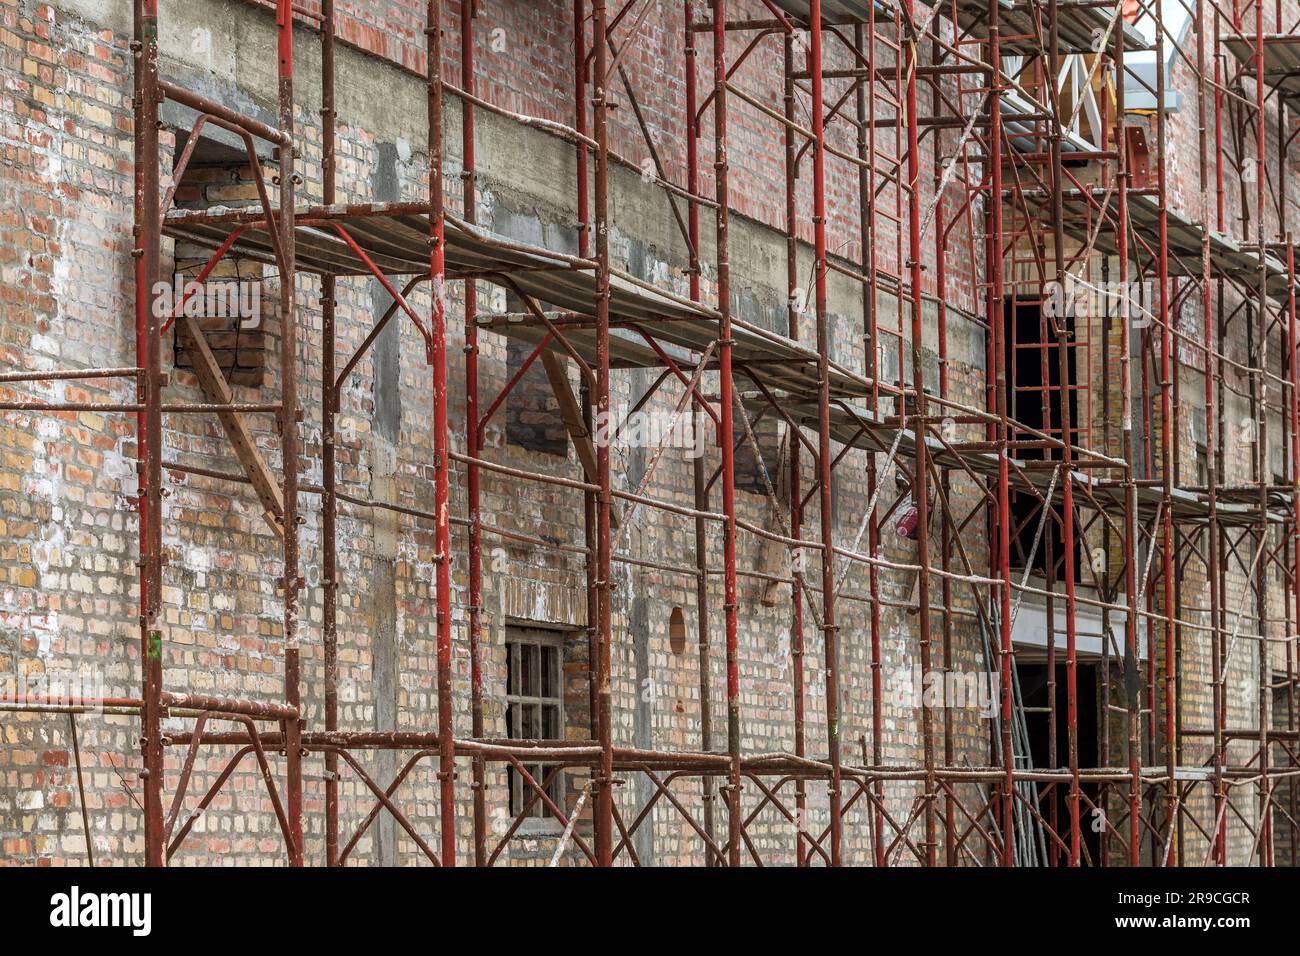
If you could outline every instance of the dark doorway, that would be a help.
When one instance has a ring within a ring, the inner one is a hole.
[[[1049,748],[1049,697],[1048,668],[1045,660],[1017,662],[1026,714],[1031,760],[1035,768],[1069,768],[1067,709],[1066,667],[1058,660],[1065,655],[1063,645],[1058,654],[1055,679],[1056,718],[1055,723],[1055,760]],[[1099,767],[1098,689],[1098,667],[1092,663],[1080,662],[1077,666],[1078,758],[1080,769]],[[1086,799],[1080,805],[1081,856],[1083,865],[1097,865],[1100,849],[1099,819],[1092,809],[1097,803],[1097,785],[1084,782],[1080,788]],[[1039,784],[1040,812],[1045,820],[1055,821],[1055,828],[1065,845],[1069,845],[1069,782],[1061,782],[1048,789],[1046,785]],[[1048,837],[1049,857],[1062,866],[1068,865],[1068,853]],[[1058,638],[1064,644],[1064,634]]]
[[[1060,460],[1060,450],[1047,447],[1036,432],[1077,444],[1080,430],[1074,349],[1067,347],[1067,383],[1062,388],[1059,349],[1054,330],[1038,299],[1007,299],[1005,311],[1004,357],[1006,370],[1008,415],[1023,427],[1012,426],[1009,437],[1013,443],[1012,456],[1025,461]],[[1053,509],[1043,524],[1040,497],[1032,493],[1012,491],[1009,497],[1013,519],[1012,566],[1020,569],[1029,568],[1054,580],[1064,579],[1064,556],[1060,541],[1060,509]],[[1083,583],[1081,542],[1076,541],[1074,583]],[[1070,436],[1063,434],[1062,400],[1069,400]],[[1053,566],[1051,576],[1048,572],[1049,555]],[[1063,315],[1055,321],[1069,322]]]
[[[1008,299],[1006,306],[1007,334],[1003,337],[1009,390],[1008,411],[1012,418],[1030,428],[1045,432],[1055,438],[1060,438],[1062,429],[1061,400],[1062,393],[1058,347],[1052,322],[1043,312],[1042,303],[1036,299]],[[1077,432],[1079,426],[1073,349],[1067,347],[1067,367],[1072,431]],[[1049,449],[1022,447],[1017,456],[1028,459],[1059,458],[1059,453]],[[1013,434],[1013,439],[1026,445],[1034,441],[1033,435],[1026,430]],[[1055,322],[1068,322],[1068,317],[1056,317]]]

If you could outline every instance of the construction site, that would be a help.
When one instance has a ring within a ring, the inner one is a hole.
[[[0,0],[0,866],[1292,867],[1300,838],[1300,402],[1296,263],[1300,217],[1300,3],[1290,0],[153,0]]]

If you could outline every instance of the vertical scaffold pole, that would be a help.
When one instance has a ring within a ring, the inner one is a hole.
[[[1254,63],[1255,97],[1256,196],[1255,227],[1258,260],[1256,313],[1258,354],[1253,357],[1256,409],[1256,479],[1258,483],[1258,537],[1260,550],[1267,549],[1269,496],[1272,468],[1268,442],[1269,336],[1272,325],[1268,294],[1266,227],[1267,178],[1266,157],[1267,146],[1265,105],[1267,94],[1265,82],[1263,0],[1256,0],[1252,58]],[[1258,664],[1257,707],[1259,762],[1257,840],[1260,866],[1272,866],[1271,757],[1268,734],[1271,675],[1268,635],[1269,617],[1267,558],[1261,556],[1256,565],[1255,582]]]
[[[1116,31],[1114,42],[1114,81],[1117,164],[1116,193],[1116,258],[1119,284],[1121,421],[1123,452],[1126,463],[1124,476],[1125,626],[1125,706],[1127,713],[1127,733],[1126,752],[1129,774],[1128,814],[1128,863],[1135,867],[1140,859],[1141,789],[1141,699],[1138,669],[1138,633],[1139,627],[1137,579],[1139,554],[1135,474],[1139,456],[1133,428],[1132,305],[1129,294],[1130,265],[1128,251],[1129,230],[1128,193],[1130,176],[1127,156],[1124,40],[1123,31]]]
[[[917,90],[917,72],[919,53],[916,39],[909,39],[904,43],[905,101],[905,124],[907,131],[908,256],[907,261],[910,307],[910,352],[915,416],[912,421],[915,455],[912,497],[919,516],[917,528],[917,562],[919,566],[917,586],[920,665],[922,675],[930,675],[932,667],[930,586],[928,570],[930,566],[928,458],[923,346],[924,336],[921,237],[919,116]],[[923,801],[925,864],[932,867],[937,865],[937,823],[935,801],[937,790],[932,707],[923,693],[921,703],[923,756],[925,775]],[[906,0],[908,18],[913,20],[914,2]]]
[[[140,585],[140,624],[142,683],[142,731],[145,850],[145,863],[156,868],[165,864],[165,843],[162,798],[164,768],[161,735],[162,634],[159,621],[161,572],[161,425],[159,320],[152,306],[152,291],[159,278],[160,250],[158,35],[158,0],[137,0],[135,7],[135,252],[135,322],[137,367],[145,369],[136,394],[146,409],[137,415],[137,454]]]
[[[811,33],[809,70],[812,88],[814,269],[819,391],[819,475],[818,488],[821,532],[822,626],[824,637],[824,654],[828,759],[832,769],[829,789],[831,866],[841,866],[842,821],[841,808],[838,626],[836,622],[834,556],[834,525],[830,426],[829,357],[830,345],[826,271],[827,267],[826,204],[821,4],[819,0],[810,2],[810,27]]]
[[[1226,791],[1224,783],[1223,739],[1218,717],[1224,707],[1218,627],[1220,614],[1219,561],[1217,434],[1215,410],[1215,327],[1212,296],[1211,219],[1213,204],[1210,192],[1208,130],[1209,121],[1207,98],[1211,80],[1206,71],[1206,43],[1205,0],[1198,0],[1196,11],[1196,58],[1198,81],[1198,121],[1199,185],[1201,200],[1201,243],[1202,323],[1205,355],[1204,378],[1207,516],[1204,548],[1209,596],[1213,730],[1214,829],[1211,838],[1211,859],[1219,866],[1226,864]]]
[[[729,781],[726,793],[729,819],[728,860],[730,866],[740,866],[741,825],[740,806],[740,705],[737,642],[738,620],[735,542],[736,530],[735,507],[732,352],[729,251],[729,214],[727,124],[726,18],[725,0],[713,0],[712,15],[715,145],[717,304],[719,311],[719,384],[721,425],[719,431],[722,459],[724,527],[724,600],[727,683]]]
[[[285,665],[284,669],[285,698],[289,705],[301,711],[301,696],[298,605],[301,582],[299,576],[298,492],[299,436],[296,365],[298,346],[295,252],[295,189],[296,185],[293,86],[293,6],[291,0],[277,0],[278,77],[278,124],[285,139],[277,148],[280,186],[280,243],[284,259],[280,281],[281,352],[280,357],[281,390],[280,431],[282,456],[283,506],[283,572]],[[299,742],[302,726],[301,712],[295,720],[285,721],[285,742],[290,864],[303,866],[302,795],[302,752]]]
[[[608,442],[600,442],[597,451],[597,563],[598,618],[597,623],[597,722],[601,761],[595,783],[595,829],[597,864],[605,868],[612,864],[613,773],[612,742],[611,676],[610,672],[612,620],[610,456]],[[606,3],[602,0],[592,0],[592,94],[595,172],[594,211],[596,259],[597,365],[596,412],[600,420],[607,421],[611,410],[609,334],[610,308],[610,264],[608,206],[608,131]]]
[[[482,653],[483,582],[482,577],[482,523],[480,492],[480,470],[475,461],[480,457],[477,306],[477,282],[469,278],[464,285],[464,337],[466,405],[465,409],[467,454],[466,481],[469,545],[469,642],[471,677],[471,734],[477,740],[484,736]],[[466,98],[462,103],[462,156],[463,214],[465,221],[472,224],[477,221],[475,128],[474,104]],[[474,860],[475,867],[484,867],[487,861],[486,763],[481,754],[475,754],[472,765]],[[475,93],[474,34],[475,0],[460,0],[461,45],[461,85],[471,97]],[[586,156],[583,148],[579,146],[579,156]]]
[[[997,423],[996,441],[998,453],[997,500],[997,572],[1000,579],[999,598],[1001,721],[1003,770],[1000,819],[1003,842],[1001,864],[1007,867],[1013,866],[1015,858],[1014,805],[1015,766],[1013,745],[1010,536],[1010,525],[1007,400],[1007,382],[1004,344],[1004,304],[1002,184],[1002,140],[1001,91],[1003,82],[1000,55],[999,0],[989,2],[989,122],[990,237],[986,246],[989,260],[987,267],[992,289],[989,318],[994,366],[994,400]]]
[[[701,514],[694,519],[695,542],[698,656],[700,705],[700,745],[704,753],[712,750],[711,656],[709,622],[709,581],[707,545],[707,521]],[[685,101],[687,189],[692,196],[699,195],[700,184],[698,151],[700,122],[697,113],[697,49],[693,0],[684,0]],[[690,202],[687,209],[690,251],[689,276],[689,294],[692,302],[701,302],[700,209],[698,202]],[[699,512],[707,511],[709,498],[702,456],[696,455],[692,462],[692,479],[695,509]],[[714,790],[712,777],[705,776],[701,779],[704,830],[711,841],[714,837]],[[700,402],[693,400],[692,409],[693,434],[700,434]],[[721,862],[717,853],[706,849],[706,865],[713,866]]]
[[[442,32],[442,0],[430,0],[427,10],[427,51],[426,74],[428,109],[429,202],[432,364],[433,368],[433,431],[435,470],[435,567],[437,684],[439,755],[440,863],[447,868],[456,866],[456,810],[454,802],[455,757],[452,709],[452,629],[450,584],[449,479],[450,464],[448,436],[446,305],[444,255],[443,122],[444,99],[441,67],[443,51]]]
[[[336,314],[336,276],[327,273],[322,279],[321,309],[322,313],[322,497],[322,635],[324,678],[324,719],[327,732],[338,731],[338,712],[337,605],[339,587],[337,558],[336,423],[338,400],[335,382]],[[327,206],[336,201],[336,129],[334,75],[334,0],[324,0],[322,6],[321,53],[322,105],[321,109],[323,200]],[[338,754],[332,749],[325,752],[325,806],[326,866],[336,866],[338,859],[339,796]]]
[[[785,187],[785,229],[787,268],[787,328],[790,339],[799,340],[799,295],[797,217],[797,182],[799,157],[795,140],[794,34],[788,31],[783,38],[783,114],[786,121],[783,132]],[[792,575],[791,588],[790,646],[793,704],[795,754],[800,758],[806,756],[806,719],[802,577]],[[799,439],[792,431],[787,438],[790,509],[790,537],[800,539],[802,532],[801,457]],[[805,832],[807,824],[807,795],[805,782],[802,777],[795,782],[796,824],[796,864],[805,867],[810,861]]]
[[[1172,504],[1173,480],[1173,378],[1171,365],[1173,360],[1172,324],[1169,312],[1168,233],[1166,163],[1162,161],[1157,166],[1158,231],[1156,251],[1158,318],[1161,330],[1160,367],[1162,517],[1161,542],[1164,627],[1164,740],[1167,774],[1166,821],[1172,832],[1179,804],[1174,773],[1177,761],[1176,712],[1177,689],[1175,667],[1176,640],[1174,550]],[[1164,75],[1165,53],[1161,0],[1155,0],[1156,43],[1157,155],[1166,156],[1165,80]],[[1175,840],[1169,839],[1165,865],[1172,865],[1176,847]]]
[[[1080,798],[1076,629],[1075,565],[1076,561],[1073,503],[1071,395],[1069,345],[1072,335],[1067,317],[1059,315],[1056,336],[1060,389],[1059,395],[1062,447],[1060,486],[1062,490],[1061,518],[1066,608],[1066,675],[1068,759],[1070,782],[1068,814],[1070,830],[1069,866],[1081,865]],[[1064,291],[1067,278],[1065,251],[1061,141],[1060,100],[1057,83],[1052,82],[1050,103],[1052,116],[1050,141],[1053,239],[1057,287]],[[1049,23],[1048,76],[1056,77],[1060,68],[1058,0],[1049,0]]]

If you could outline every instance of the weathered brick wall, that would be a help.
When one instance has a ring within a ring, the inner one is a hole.
[[[0,290],[3,363],[8,369],[117,365],[130,352],[129,299],[122,284],[130,246],[131,144],[126,38],[82,25],[69,32],[47,5],[6,3],[0,10],[0,71],[5,77],[1,115],[4,171],[0,176]],[[7,681],[42,670],[73,672],[83,661],[98,661],[105,694],[131,694],[136,683],[137,645],[120,624],[133,616],[134,522],[124,500],[132,470],[131,423],[121,416],[85,413],[54,416],[5,414],[0,429],[5,461],[2,490],[4,591],[0,645]],[[79,829],[63,826],[74,807],[64,728],[40,717],[6,715],[2,767],[5,796],[3,854],[8,861],[77,858],[85,851]],[[82,732],[87,749],[105,755],[92,762],[88,779],[109,851],[129,857],[138,816],[111,767],[130,763],[134,740],[127,721],[105,721]],[[105,399],[120,392],[92,383],[51,386],[33,393],[50,400]]]
[[[0,178],[0,357],[7,368],[130,364],[131,163],[129,22],[87,0],[54,4],[0,0],[3,174]],[[88,671],[102,678],[105,695],[133,696],[138,684],[132,423],[123,415],[5,415],[0,422],[0,615],[0,665],[52,674]],[[165,503],[164,663],[168,688],[271,699],[283,681],[277,544],[245,486],[169,470]],[[435,721],[433,535],[430,523],[342,503],[338,529],[340,726],[346,729],[430,729]],[[616,565],[614,665],[615,743],[663,749],[698,748],[701,729],[694,579],[634,564]],[[419,335],[400,316],[344,384],[338,427],[339,482],[358,496],[432,508],[431,381]],[[419,80],[347,49],[340,52],[339,199],[420,199],[426,172]],[[79,862],[85,854],[64,717],[4,715],[0,762],[0,861]],[[737,106],[731,142],[735,308],[744,319],[777,330],[786,327],[782,145],[775,123]],[[570,250],[576,242],[571,149],[480,112],[478,218],[497,232]],[[504,735],[505,627],[514,620],[581,630],[586,622],[585,574],[579,557],[484,536],[485,719],[489,736]],[[507,108],[571,122],[568,4],[480,3],[480,94]],[[165,70],[265,114],[275,87],[262,82],[273,41],[270,18],[237,0],[163,5]],[[743,746],[748,753],[793,749],[788,585],[765,604],[766,581],[740,578]],[[79,721],[96,858],[133,863],[140,858],[138,721],[99,715]],[[623,60],[672,180],[684,181],[682,7],[663,3]],[[248,763],[234,774],[176,858],[185,864],[276,859],[281,843],[262,784]],[[662,199],[621,166],[613,172],[613,257],[623,269],[685,289],[687,256]],[[495,526],[582,545],[582,499],[570,491],[482,474],[482,511]],[[855,762],[871,724],[868,577],[863,565],[850,568],[840,606],[844,755]],[[950,395],[972,406],[984,401],[984,333],[960,313],[980,301],[970,243],[958,230],[949,249]],[[303,495],[303,694],[310,726],[323,726],[319,499]],[[419,72],[423,67],[422,2],[366,3],[341,29],[342,38]],[[304,483],[320,484],[320,283],[300,276],[299,355]],[[881,575],[884,679],[919,665],[913,574]],[[689,519],[642,512],[620,540],[620,556],[679,568],[694,566],[694,531]],[[298,127],[306,196],[320,198],[320,135],[312,34],[299,33]],[[170,418],[165,443],[168,460],[228,472],[234,463],[215,420]],[[453,526],[456,733],[469,735],[466,534]],[[348,279],[337,284],[339,355],[350,355],[389,301],[375,282]],[[830,247],[837,256],[859,261],[856,169],[829,162]],[[701,861],[700,840],[662,801],[636,848],[660,864]],[[861,287],[833,274],[830,303],[836,360],[863,367]],[[853,452],[836,471],[836,541],[853,542],[866,501],[866,453]],[[953,668],[990,671],[971,591],[953,587]],[[484,456],[515,466],[577,477],[578,461],[511,445],[504,411],[489,426]],[[237,383],[238,401],[276,401],[282,330],[273,275],[263,280],[268,358],[260,383]],[[887,695],[883,748],[887,761],[916,766],[921,754],[919,711]],[[713,747],[725,741],[722,580],[709,575]],[[988,723],[968,709],[936,712],[937,734],[949,720],[959,766],[991,763]],[[808,753],[825,749],[822,643],[807,619]],[[359,842],[359,859],[418,864],[419,849],[385,816]],[[423,833],[436,829],[436,780],[427,761],[402,786],[402,804]],[[736,78],[763,101],[780,104],[779,46],[765,43]],[[453,422],[463,423],[463,293],[453,286],[448,324]],[[792,858],[792,828],[769,806],[749,832],[765,860]],[[308,760],[306,806],[309,860],[323,859],[323,763]],[[691,463],[670,452],[650,484],[653,495],[692,505]],[[480,335],[481,394],[490,400],[509,378],[506,339]],[[626,99],[614,114],[613,147],[636,162],[647,154]],[[633,491],[649,463],[649,449],[618,447],[613,459],[620,486]],[[447,196],[459,203],[459,114],[453,98],[447,133]],[[341,786],[345,839],[372,801],[348,772]],[[556,838],[542,834],[513,842],[506,859],[545,863]],[[215,748],[198,762],[189,804],[212,782],[233,751]],[[90,383],[41,389],[42,398],[123,397],[123,389]],[[654,791],[632,774],[617,793],[627,823]],[[737,559],[741,572],[770,571],[763,543],[743,534]],[[851,862],[869,860],[864,801],[850,813]],[[629,371],[615,374],[615,401],[633,405],[653,377]],[[989,564],[983,526],[975,522],[962,538],[976,574]],[[901,782],[886,787],[891,815],[905,820],[919,787]],[[259,447],[278,471],[279,439],[266,416],[252,421]],[[882,270],[898,271],[902,238],[885,229],[876,250]],[[360,761],[382,785],[406,758],[361,753]],[[917,546],[885,529],[884,558],[913,563]],[[497,821],[505,814],[505,771],[490,769],[489,810]],[[825,788],[809,787],[808,830],[828,823]],[[770,522],[764,496],[741,492],[738,506],[750,522]],[[808,166],[800,184],[800,237],[811,237]],[[712,227],[705,225],[703,296],[713,297]],[[933,312],[927,317],[926,380],[938,381]],[[448,16],[446,77],[456,80],[457,18]],[[576,637],[566,679],[585,685],[583,639]],[[178,373],[168,394],[183,402],[200,398],[192,377]],[[686,653],[670,648],[671,609],[683,609]],[[976,499],[970,482],[954,474],[952,497],[963,513]],[[885,296],[881,325],[905,328],[908,316]],[[462,848],[470,844],[468,786],[457,809]],[[710,192],[711,129],[704,125],[702,192]],[[453,511],[464,515],[464,470],[453,473]],[[665,389],[647,408],[666,413],[679,393]],[[702,90],[711,83],[706,37],[698,61]],[[710,529],[710,568],[719,569],[722,536]],[[835,127],[832,144],[851,152],[853,138]],[[719,465],[712,445],[704,460],[706,477]],[[697,807],[694,782],[676,791]],[[810,275],[808,248],[801,248],[800,275]],[[753,786],[745,792],[747,812],[761,799]],[[572,774],[570,804],[584,781]],[[411,302],[428,312],[422,289]]]
[[[1169,90],[1181,98],[1180,108],[1166,114],[1166,171],[1170,211],[1198,223],[1207,212],[1211,229],[1249,248],[1256,240],[1257,217],[1254,119],[1225,97],[1221,150],[1216,146],[1213,96],[1208,102],[1206,151],[1208,176],[1203,195],[1198,137],[1197,80],[1190,62],[1170,51]],[[1210,296],[1217,348],[1226,358],[1216,390],[1222,410],[1219,423],[1212,417],[1219,485],[1238,489],[1257,480],[1255,461],[1258,441],[1268,441],[1269,481],[1290,480],[1282,393],[1273,379],[1266,383],[1270,411],[1261,424],[1251,400],[1252,384],[1243,367],[1258,362],[1258,335],[1247,328],[1259,320],[1250,304],[1257,276],[1240,273],[1215,284]],[[1261,630],[1268,636],[1273,680],[1286,672],[1285,636],[1294,633],[1291,585],[1284,584],[1277,562],[1261,557],[1267,588],[1267,627],[1261,629],[1254,590],[1257,537],[1250,528],[1225,527],[1227,547],[1220,603],[1228,632],[1223,688],[1228,728],[1259,727]],[[1174,277],[1170,288],[1175,364],[1173,440],[1177,484],[1189,487],[1199,484],[1194,421],[1204,442],[1204,299],[1198,284]],[[1175,599],[1175,617],[1185,622],[1175,646],[1182,729],[1189,731],[1213,727],[1212,642],[1208,570],[1200,555],[1194,554],[1178,571],[1181,583]],[[1294,161],[1279,169],[1279,113],[1271,98],[1265,112],[1263,232],[1269,241],[1294,226],[1294,190],[1286,189],[1282,209],[1276,200],[1280,184],[1294,180]],[[1259,805],[1247,787],[1232,789],[1235,811],[1227,814],[1228,863],[1250,862]],[[1152,477],[1160,476],[1162,414],[1158,368],[1136,369],[1135,395],[1152,437]],[[1166,697],[1163,676],[1166,642],[1164,627],[1157,617],[1155,624],[1156,724],[1162,728]],[[1212,784],[1199,782],[1187,795],[1186,805],[1201,825],[1214,820]],[[1184,737],[1179,764],[1207,768],[1212,760],[1212,740],[1192,736]],[[1239,78],[1240,64],[1225,53],[1215,75],[1253,104],[1256,84]],[[1183,826],[1178,845],[1182,861],[1198,866],[1209,846],[1193,825]],[[1284,339],[1274,330],[1268,342],[1268,367],[1273,376],[1283,376]],[[1254,760],[1258,746],[1247,739],[1229,744],[1228,763],[1241,764]],[[1159,555],[1149,585],[1152,613],[1165,614]],[[1123,716],[1112,727],[1112,759],[1123,762]],[[1156,732],[1154,748],[1144,744],[1144,752],[1162,764],[1166,758],[1162,732]],[[1152,181],[1155,172],[1157,137],[1154,117],[1147,117],[1147,140],[1153,149]],[[1195,60],[1194,33],[1183,36],[1186,57]],[[1197,549],[1206,547],[1205,532],[1183,529],[1178,535],[1191,531]],[[1294,22],[1295,4],[1284,5],[1283,23]],[[1269,711],[1268,722],[1285,727],[1285,716]],[[1272,30],[1273,11],[1266,11],[1266,30]],[[1199,276],[1199,260],[1184,264]],[[1222,178],[1215,176],[1216,155],[1222,163]],[[1248,129],[1243,139],[1235,133],[1239,122]],[[1142,735],[1150,737],[1150,725],[1143,721]],[[1141,278],[1155,279],[1153,266]]]

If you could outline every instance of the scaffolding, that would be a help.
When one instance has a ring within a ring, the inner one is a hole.
[[[91,409],[135,416],[139,467],[140,697],[4,703],[6,709],[140,714],[146,864],[165,865],[243,760],[256,760],[293,866],[305,860],[303,759],[324,757],[324,863],[342,866],[380,813],[390,814],[430,863],[492,865],[538,804],[562,825],[577,857],[598,866],[637,861],[634,836],[658,807],[679,815],[697,839],[703,866],[765,862],[747,829],[765,810],[787,821],[799,865],[839,865],[858,852],[875,865],[1223,865],[1233,827],[1261,866],[1275,863],[1275,820],[1297,806],[1296,628],[1300,618],[1300,407],[1297,402],[1295,250],[1286,201],[1300,32],[1260,0],[1194,0],[1190,43],[1166,29],[1161,1],[1057,0],[760,1],[683,0],[685,178],[659,155],[622,59],[655,4],[573,0],[572,124],[507,111],[476,92],[474,0],[427,3],[428,196],[417,202],[338,203],[334,3],[276,2],[279,120],[272,127],[160,76],[158,0],[135,0],[135,367],[4,373],[5,386],[63,379],[132,382],[133,401],[73,403],[5,401],[0,409],[45,414]],[[176,694],[163,687],[163,489],[166,470],[250,484],[283,542],[283,693],[273,701]],[[337,515],[341,501],[433,525],[437,717],[430,729],[370,733],[339,728]],[[482,668],[485,537],[578,556],[585,571],[593,733],[588,741],[499,739],[486,733]],[[654,566],[695,583],[701,717],[697,748],[673,753],[618,745],[611,679],[613,572],[625,527],[651,513],[692,528],[695,567]],[[429,511],[363,497],[341,482],[335,454],[339,389],[392,319],[413,322],[428,351],[435,507]],[[197,329],[151,309],[164,236],[213,250],[200,282],[229,254],[274,265],[280,276],[280,402],[237,403]],[[958,617],[972,622],[999,683],[988,766],[959,761],[953,713],[921,698],[919,762],[886,755],[883,613],[889,582],[912,581],[920,670],[953,671]],[[573,146],[577,254],[506,239],[476,223],[475,115],[489,112]],[[780,335],[733,314],[728,127],[738,113],[776,128],[783,142],[789,327]],[[661,447],[633,492],[615,487],[609,443],[592,441],[592,421],[611,415],[611,369],[648,368],[684,388],[674,414],[714,426],[720,495],[696,458],[690,508],[649,494]],[[738,578],[788,586],[794,752],[743,751]],[[563,410],[584,476],[561,478],[497,463],[484,455],[484,430],[530,366],[569,361],[583,384]],[[614,266],[610,246],[610,168],[638,169],[669,204],[690,264],[687,295]],[[278,192],[246,210],[172,209],[175,189],[206,124],[235,134],[258,170],[257,140],[274,149]],[[585,541],[568,546],[492,525],[480,501],[484,473],[582,496]],[[1030,764],[1012,628],[1026,596],[1045,605],[1045,667],[1065,666],[1065,714],[1049,694],[1047,766]],[[319,507],[323,537],[323,728],[308,725],[300,675],[300,512],[307,499]],[[297,202],[294,26],[320,39],[323,203]],[[1191,219],[1169,208],[1167,82],[1172,61],[1188,66],[1195,82],[1200,206]],[[841,603],[867,604],[871,734],[842,741]],[[790,436],[779,474],[761,473],[776,530],[737,513],[735,461],[763,415],[781,420]],[[299,357],[311,309],[320,315],[322,484],[301,480]],[[164,459],[165,418],[217,414],[243,472],[223,473]],[[1099,761],[1081,767],[1077,621],[1084,610],[1102,620]],[[394,302],[346,362],[337,353],[335,283],[357,275],[378,280]],[[453,734],[453,525],[467,555],[470,737]],[[985,377],[964,399],[950,380],[948,320],[958,301],[986,338]],[[1252,481],[1224,483],[1227,373],[1248,383]],[[827,296],[831,277],[861,286],[861,368],[835,360]],[[864,452],[868,504],[852,544],[834,539],[833,471]],[[173,323],[194,347],[204,403],[168,403],[160,337]],[[478,337],[484,330],[518,338],[533,350],[500,394],[480,394]],[[448,284],[463,282],[465,421],[449,420]],[[1199,368],[1206,415],[1202,474],[1179,456],[1186,369]],[[905,501],[878,501],[897,474],[918,514],[914,562],[886,556],[881,536]],[[401,805],[400,786],[423,763],[437,763],[438,825],[426,833]],[[487,814],[488,766],[510,766],[528,798],[503,833]],[[443,192],[447,97],[460,101],[463,205],[455,216]],[[159,134],[164,99],[197,115],[163,194]],[[610,110],[615,96],[632,108],[653,162],[648,169],[610,149]],[[1229,667],[1255,647],[1256,725],[1230,722]],[[1213,703],[1207,722],[1184,714],[1183,660],[1209,657]],[[551,798],[550,781],[568,769],[590,774],[590,827]],[[788,575],[737,569],[738,535],[790,552]],[[772,45],[780,50],[782,98],[745,89],[743,67]],[[197,758],[208,747],[235,748],[194,810],[184,810]],[[243,420],[274,415],[284,464],[278,477],[262,460]],[[341,832],[340,782],[350,772],[374,801],[354,833]],[[826,169],[836,163],[856,173],[856,209],[831,208]],[[524,314],[479,314],[478,281],[509,288]],[[626,819],[614,792],[632,774],[649,779],[654,798]],[[391,781],[373,779],[355,756],[362,750],[396,750],[404,762]],[[857,261],[828,251],[829,221],[855,216]],[[1048,305],[1072,287],[1098,293],[1102,312],[1087,318]],[[1204,566],[1209,605],[1189,606],[1182,583],[1190,565]],[[1151,124],[1129,124],[1128,91],[1139,86],[1154,100]],[[472,793],[472,843],[458,842],[456,804]],[[813,785],[830,795],[825,825],[807,823]],[[804,299],[799,247],[811,235],[813,294]],[[916,788],[905,816],[891,807],[887,786]],[[1150,82],[1124,64],[1138,50],[1155,56]],[[710,706],[725,698],[726,741],[712,737]],[[1241,180],[1241,226],[1234,235],[1227,182]],[[296,275],[319,276],[319,299],[303,302]],[[804,663],[807,642],[824,662],[824,687]],[[708,686],[713,655],[725,657],[725,688]],[[1281,441],[1285,476],[1275,483],[1270,441]],[[937,372],[926,366],[927,328],[937,334]],[[850,572],[865,575],[866,595],[843,593]],[[459,49],[443,49],[450,16],[459,22]],[[1184,848],[1193,832],[1209,844],[1204,861]],[[164,717],[194,721],[186,733],[165,733]],[[721,577],[724,602],[711,608],[709,582]],[[1188,747],[1209,741],[1208,758],[1185,761]],[[1276,98],[1279,125],[1270,140],[1266,108]],[[426,315],[411,300],[423,285],[433,306]],[[1193,331],[1179,318],[1199,306]]]

